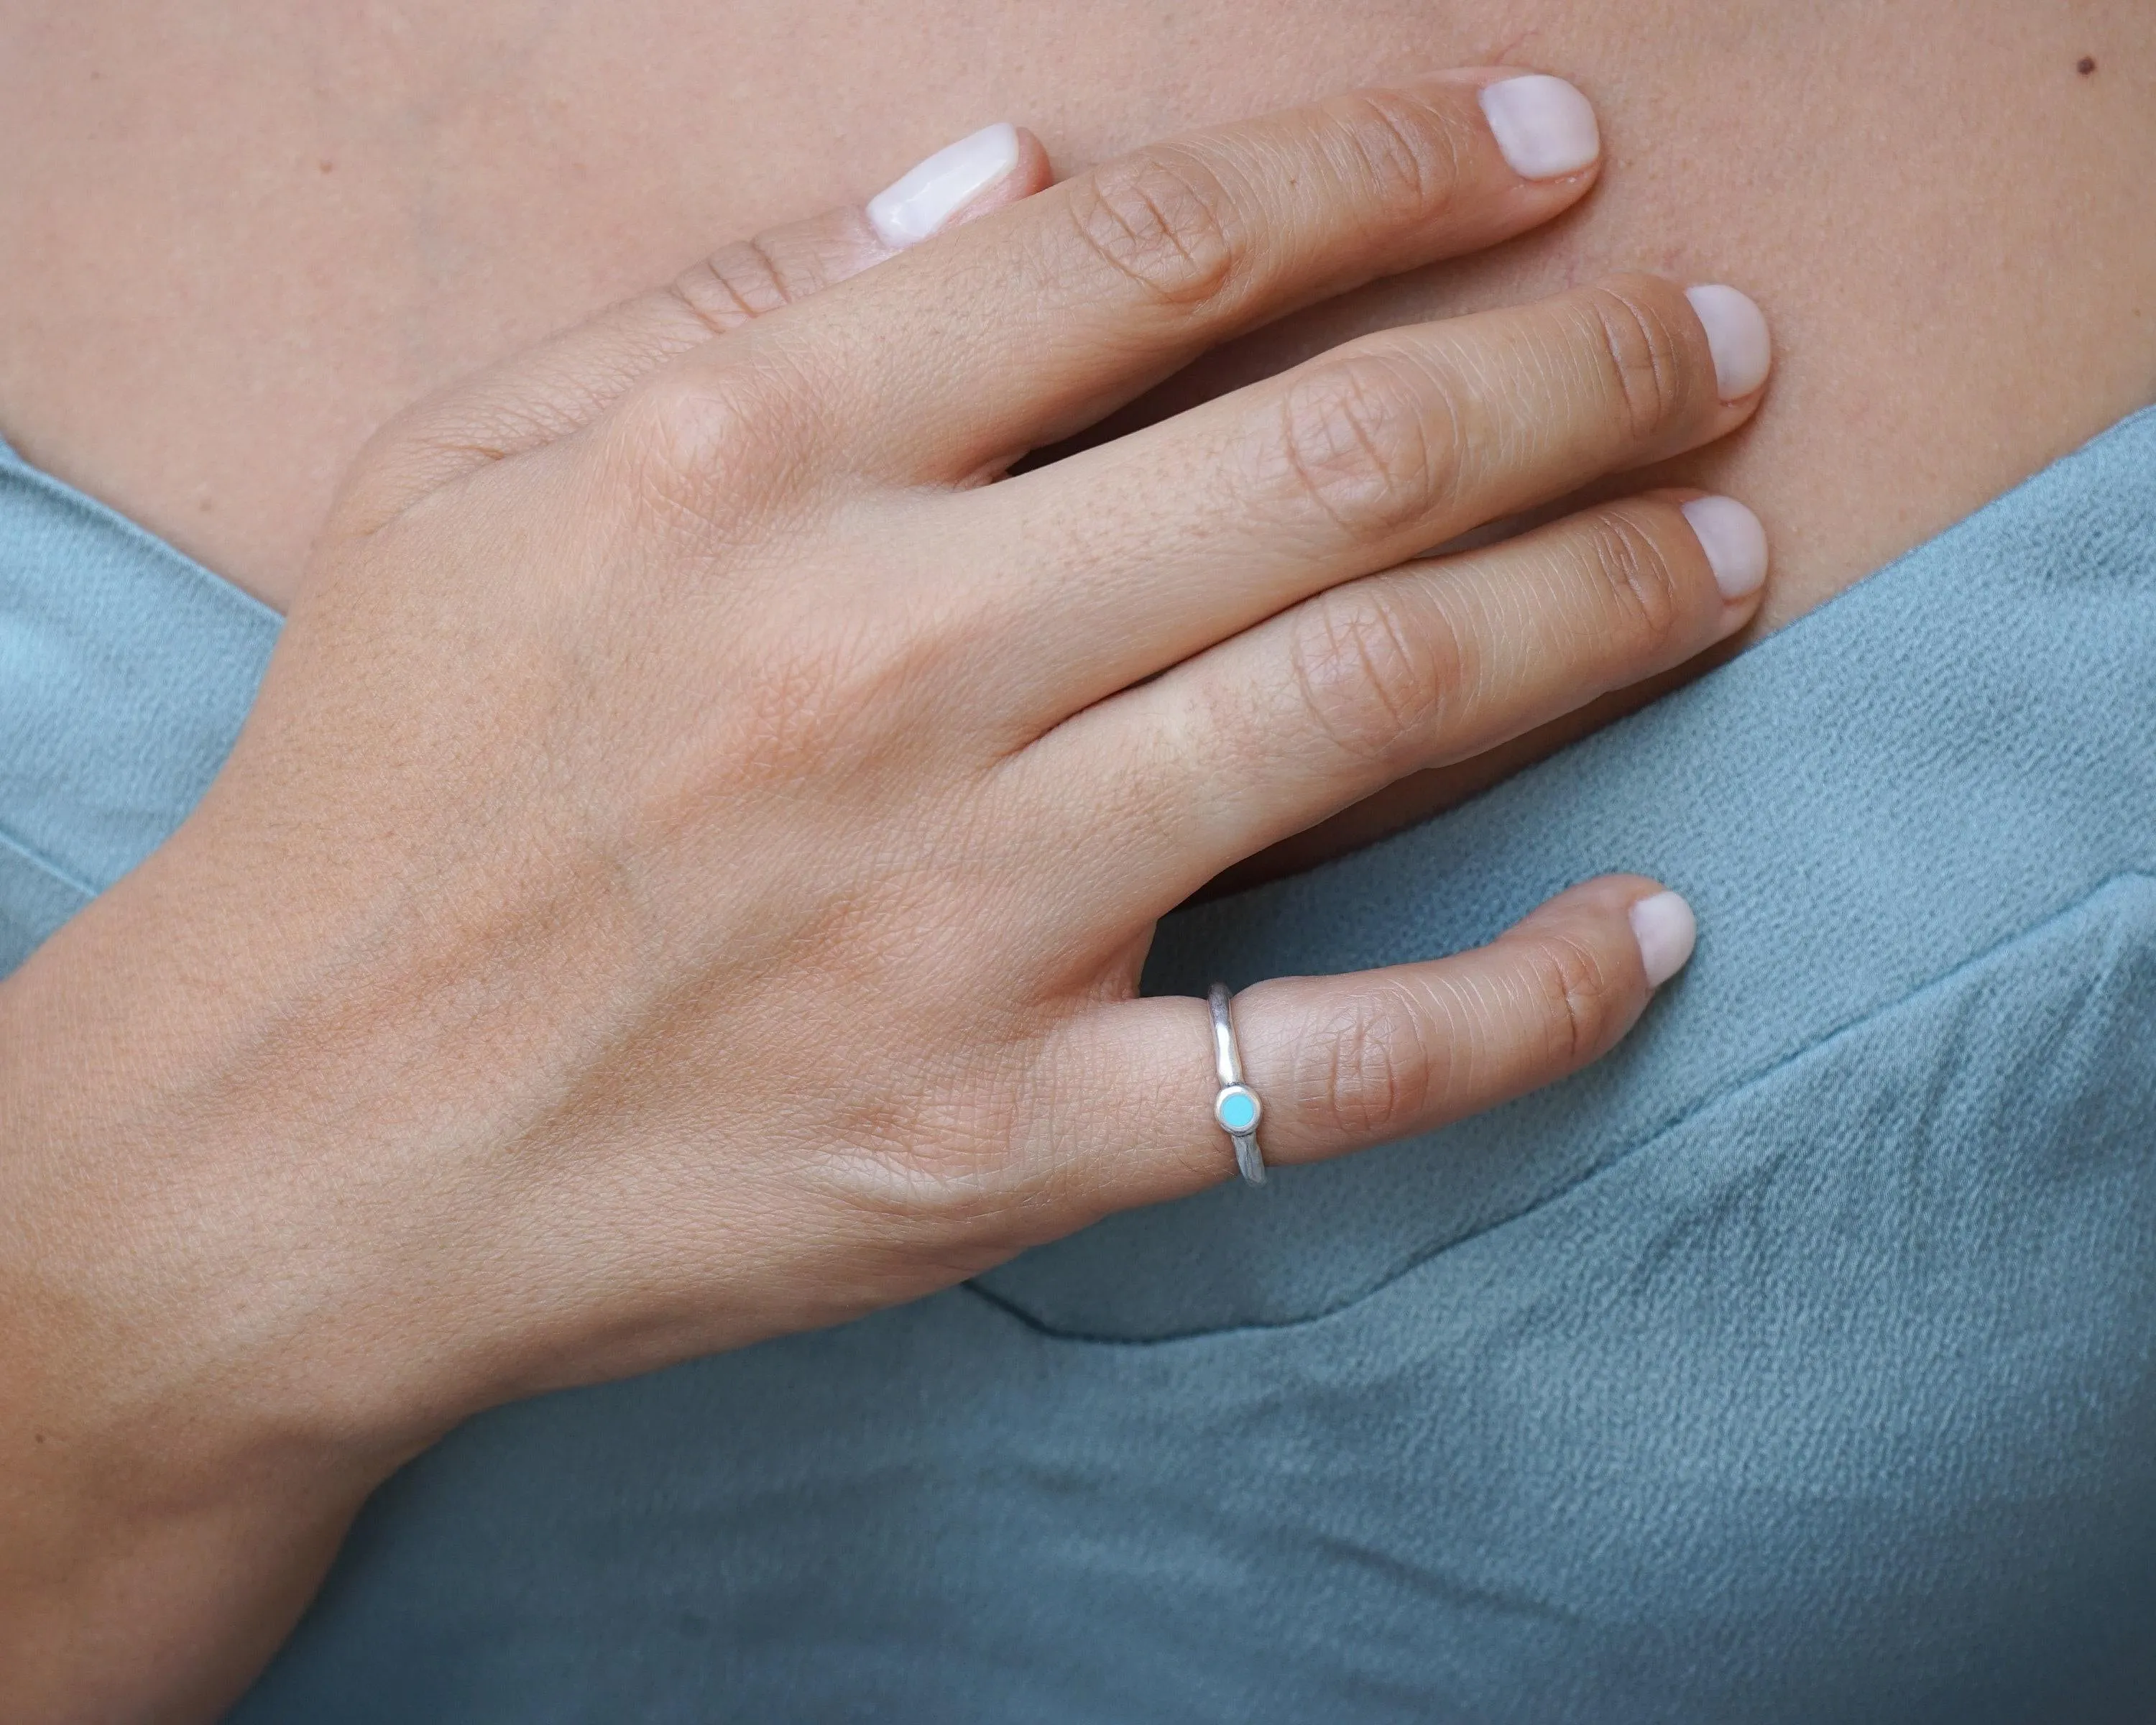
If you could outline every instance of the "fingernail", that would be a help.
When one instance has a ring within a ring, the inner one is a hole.
[[[1734,288],[1717,284],[1688,288],[1686,295],[1707,335],[1716,368],[1718,395],[1724,401],[1736,400],[1753,393],[1765,382],[1771,366],[1771,344],[1766,320],[1754,302]]]
[[[1710,495],[1686,502],[1680,507],[1706,553],[1719,590],[1726,602],[1738,601],[1758,591],[1764,581],[1768,565],[1768,546],[1763,526],[1753,511],[1733,498]]]
[[[1696,937],[1696,919],[1687,902],[1675,891],[1665,891],[1636,901],[1630,909],[1629,916],[1650,985],[1657,988],[1681,969],[1693,952]]]
[[[1019,138],[1014,126],[1000,122],[981,130],[929,157],[868,203],[866,216],[880,237],[894,248],[905,248],[930,237],[962,208],[1005,177],[1019,162]]]
[[[1594,162],[1599,153],[1599,131],[1594,109],[1581,92],[1564,80],[1545,74],[1527,74],[1483,86],[1479,96],[1488,123],[1507,162],[1523,179],[1548,179],[1575,172]]]

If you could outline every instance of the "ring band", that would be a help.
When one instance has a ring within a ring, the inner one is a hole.
[[[1214,1117],[1233,1142],[1238,1170],[1245,1182],[1261,1185],[1266,1179],[1265,1164],[1255,1135],[1263,1107],[1256,1094],[1245,1084],[1230,1009],[1230,993],[1225,984],[1215,982],[1209,990],[1216,1073],[1220,1086],[1213,1106]]]

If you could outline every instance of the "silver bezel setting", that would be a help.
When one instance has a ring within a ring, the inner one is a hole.
[[[1216,1074],[1220,1087],[1213,1103],[1215,1122],[1231,1138],[1239,1173],[1248,1184],[1263,1184],[1266,1178],[1266,1166],[1256,1137],[1264,1111],[1262,1101],[1244,1079],[1232,1015],[1230,992],[1224,983],[1214,983],[1209,990],[1208,1001],[1212,1023]],[[1246,1100],[1250,1106],[1250,1119],[1241,1127],[1231,1125],[1223,1111],[1231,1101]]]
[[[1215,1121],[1232,1136],[1254,1132],[1262,1118],[1262,1101],[1247,1085],[1235,1084],[1224,1086],[1217,1093],[1214,1106]],[[1250,1114],[1247,1123],[1234,1124],[1227,1117],[1228,1104],[1235,1099],[1245,1099],[1250,1106]]]

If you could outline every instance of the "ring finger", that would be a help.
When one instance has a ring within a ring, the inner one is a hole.
[[[1114,845],[1075,845],[1073,856],[1099,855],[1148,915],[1165,911],[1229,865],[1419,769],[1476,755],[1599,696],[1680,663],[1740,628],[1754,612],[1767,568],[1766,538],[1754,515],[1735,500],[1661,491],[1588,510],[1489,548],[1417,562],[1331,589],[1072,719],[1018,759],[1044,796],[1080,771],[1101,788],[1077,819],[1113,821]]]

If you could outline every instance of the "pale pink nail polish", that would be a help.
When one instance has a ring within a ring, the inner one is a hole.
[[[1664,891],[1635,902],[1628,914],[1650,986],[1658,988],[1683,968],[1693,952],[1696,939],[1696,919],[1687,902],[1675,891]]]
[[[1732,497],[1711,495],[1689,501],[1680,506],[1705,552],[1724,601],[1736,602],[1757,592],[1765,579],[1768,566],[1768,546],[1763,527],[1752,510]]]
[[[1563,80],[1545,74],[1526,74],[1483,86],[1479,97],[1491,130],[1508,166],[1523,178],[1535,180],[1560,177],[1591,166],[1599,155],[1599,128],[1593,106],[1576,87]]]
[[[981,130],[929,157],[868,203],[865,214],[880,239],[895,249],[910,246],[932,235],[956,213],[1009,174],[1019,162],[1019,140],[1014,126],[1000,122]]]
[[[1705,285],[1687,289],[1686,295],[1707,333],[1716,367],[1718,396],[1724,401],[1734,401],[1751,393],[1765,382],[1772,365],[1771,342],[1767,321],[1755,303],[1736,289],[1722,285]]]

